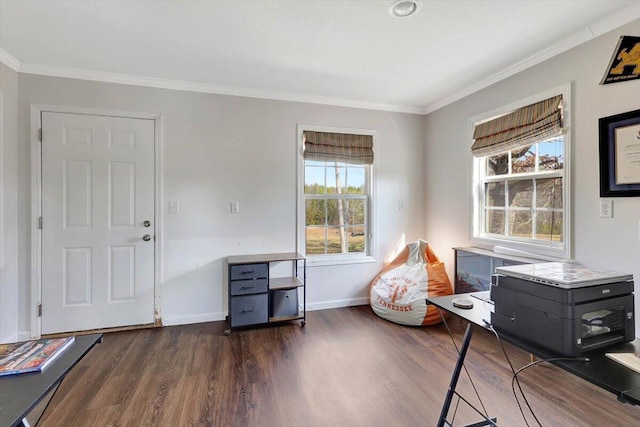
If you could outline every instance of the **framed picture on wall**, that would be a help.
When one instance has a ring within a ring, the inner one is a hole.
[[[608,84],[621,82],[625,81],[636,80],[640,77],[640,65],[637,60],[640,54],[640,37],[634,36],[621,36],[612,57],[606,72],[600,84]]]
[[[600,166],[600,197],[635,197],[640,196],[640,110],[632,111],[599,119],[599,144]]]

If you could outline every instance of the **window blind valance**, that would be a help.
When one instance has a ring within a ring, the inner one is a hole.
[[[492,155],[520,148],[562,134],[562,94],[540,102],[523,107],[513,112],[476,125],[474,129],[474,142],[471,149],[474,156],[479,157]]]
[[[303,156],[305,160],[345,162],[355,164],[373,164],[373,137],[370,135],[362,135],[307,131],[303,131],[304,147]]]

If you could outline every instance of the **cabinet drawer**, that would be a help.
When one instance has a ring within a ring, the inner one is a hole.
[[[230,280],[246,279],[259,278],[264,278],[268,277],[268,263],[260,263],[258,264],[244,264],[232,265],[230,270]]]
[[[268,293],[259,294],[231,297],[230,317],[231,327],[267,323],[268,319]]]
[[[262,293],[267,292],[268,288],[268,279],[264,279],[246,280],[239,280],[230,282],[230,293],[233,297],[233,295],[242,295],[249,294]]]
[[[296,288],[288,290],[274,290],[270,292],[270,316],[274,317],[295,316],[298,314],[298,292]]]

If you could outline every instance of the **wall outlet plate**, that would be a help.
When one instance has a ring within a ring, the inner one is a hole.
[[[613,216],[613,211],[612,213],[613,205],[613,200],[609,199],[600,199],[600,217],[603,218],[612,218]]]

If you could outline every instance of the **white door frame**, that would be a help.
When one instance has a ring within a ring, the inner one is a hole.
[[[154,249],[155,253],[154,262],[154,324],[161,325],[162,318],[162,308],[161,299],[163,239],[162,234],[163,226],[162,175],[163,115],[158,113],[152,113],[97,109],[39,104],[31,104],[30,138],[31,142],[31,216],[30,220],[31,242],[30,252],[31,266],[31,295],[30,302],[31,324],[31,339],[37,339],[41,337],[42,325],[38,307],[42,302],[42,280],[41,276],[42,266],[42,231],[39,226],[39,220],[42,210],[42,183],[41,179],[42,165],[42,149],[39,136],[41,127],[41,112],[50,112],[80,114],[154,120],[154,147],[155,157],[154,161],[155,171],[154,175],[155,185],[154,195],[155,203],[155,230]]]

